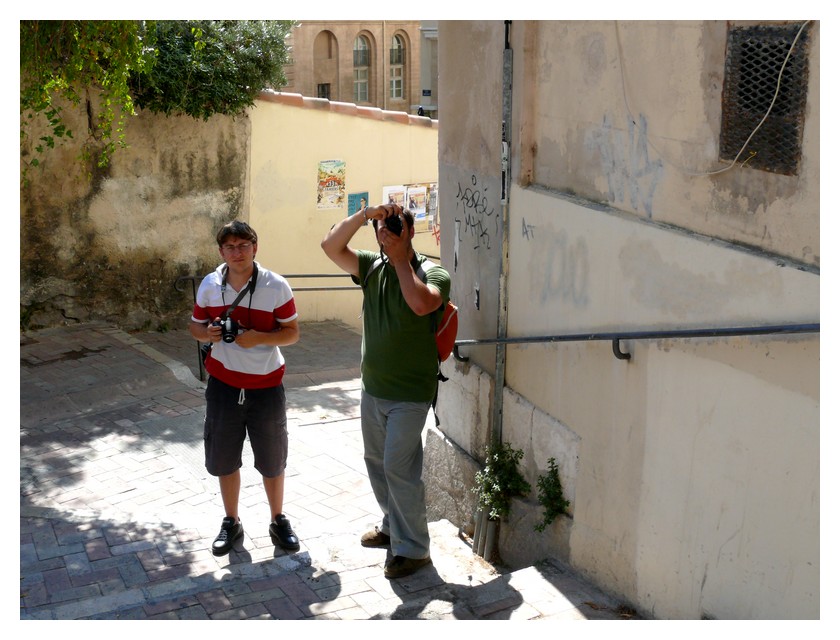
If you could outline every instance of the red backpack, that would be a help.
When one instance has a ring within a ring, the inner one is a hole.
[[[439,359],[442,363],[450,356],[453,350],[457,335],[458,325],[458,308],[449,299],[444,306],[442,318],[439,326],[436,331],[436,339]]]
[[[442,315],[439,325],[434,326],[439,363],[445,361],[452,353],[457,336],[458,324],[458,307],[448,299],[442,306]],[[438,265],[427,259],[418,265],[415,271],[418,277],[425,283],[427,270]],[[368,279],[376,269],[384,264],[384,259],[380,257],[375,259],[369,268],[362,286],[366,284]]]

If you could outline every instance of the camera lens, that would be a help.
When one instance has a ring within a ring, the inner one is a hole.
[[[233,343],[238,333],[239,327],[237,322],[229,318],[222,323],[222,338],[225,343]]]
[[[403,224],[401,219],[398,215],[394,215],[385,218],[384,222],[387,229],[396,235],[401,235],[403,228]]]

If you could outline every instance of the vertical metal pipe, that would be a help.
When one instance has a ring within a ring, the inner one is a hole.
[[[487,531],[483,550],[482,557],[489,562],[492,561],[496,544],[499,524],[498,521],[492,520],[487,520]]]
[[[475,554],[484,557],[484,548],[487,535],[487,512],[483,508],[479,514],[479,521],[476,528],[474,544],[475,548]]]
[[[510,21],[505,21],[505,40],[503,54],[501,156],[501,252],[499,278],[499,306],[497,324],[497,339],[504,340],[507,336],[509,256],[509,197],[510,175],[510,137],[512,113],[512,60],[513,52],[510,47],[509,38]],[[506,353],[505,344],[496,343],[496,357],[493,412],[491,428],[491,442],[500,444],[502,437],[503,392],[505,379]]]
[[[388,93],[389,80],[388,76],[389,62],[388,58],[390,42],[386,40],[386,21],[382,21],[382,47],[383,53],[382,57],[383,81],[383,111],[388,109],[387,99]]]
[[[501,254],[499,272],[499,305],[497,323],[497,339],[505,340],[507,336],[509,256],[509,202],[510,174],[510,142],[512,111],[512,62],[513,52],[510,46],[510,33],[511,21],[506,20],[504,28],[503,70],[502,85],[501,160],[500,202],[501,210]],[[505,380],[506,350],[503,342],[497,342],[496,347],[496,355],[493,404],[490,439],[491,444],[502,444],[503,398]],[[481,550],[481,556],[488,560],[492,557],[496,543],[498,522],[489,522],[486,511],[483,515]]]

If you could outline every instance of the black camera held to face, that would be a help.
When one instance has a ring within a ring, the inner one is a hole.
[[[395,215],[384,217],[384,223],[385,227],[391,232],[398,236],[401,235],[403,228],[403,222],[400,216],[395,214]]]
[[[220,321],[215,321],[211,324],[214,326],[221,326],[222,330],[221,334],[223,342],[230,343],[234,342],[240,330],[240,325],[234,320],[230,318],[226,318]]]

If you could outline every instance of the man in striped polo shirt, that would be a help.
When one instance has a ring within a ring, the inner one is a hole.
[[[279,347],[295,344],[299,338],[297,313],[292,289],[283,277],[262,267],[256,262],[257,234],[247,223],[237,220],[222,226],[216,237],[223,264],[205,277],[199,287],[189,329],[195,340],[213,345],[205,361],[208,379],[205,395],[207,403],[204,429],[205,465],[210,474],[218,477],[225,515],[221,529],[211,548],[215,555],[227,554],[244,533],[238,510],[243,444],[247,432],[253,452],[255,468],[261,473],[270,511],[269,533],[275,545],[289,551],[299,551],[299,541],[283,511],[284,479],[288,448],[284,383],[285,361]],[[229,314],[234,325],[222,326],[225,313],[238,297],[240,301]]]

